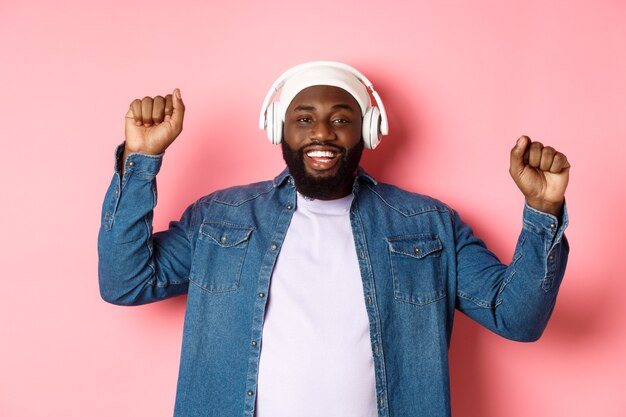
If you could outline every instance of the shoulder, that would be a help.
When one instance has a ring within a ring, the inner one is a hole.
[[[449,206],[433,197],[405,190],[392,184],[378,182],[364,184],[366,191],[372,198],[394,210],[406,216],[412,216],[429,212],[451,213],[454,211]]]

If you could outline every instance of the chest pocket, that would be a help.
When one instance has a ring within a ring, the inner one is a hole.
[[[441,263],[442,244],[437,235],[424,234],[406,236],[392,237],[387,238],[390,260],[391,271],[393,276],[394,298],[398,300],[418,305],[425,305],[444,298],[446,294]]]
[[[200,228],[192,263],[190,280],[203,289],[209,292],[219,292],[234,291],[239,288],[240,277],[250,236],[253,228],[233,224],[214,222],[203,222]]]

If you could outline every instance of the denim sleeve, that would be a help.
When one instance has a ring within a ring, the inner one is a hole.
[[[554,307],[559,287],[563,278],[568,256],[569,248],[564,232],[568,222],[567,210],[565,206],[560,221],[554,216],[536,210],[526,204],[524,208],[523,225],[511,263],[507,266],[502,264],[455,214],[455,228],[457,243],[457,308],[474,320],[496,333],[509,339],[521,341],[535,341],[540,337],[547,324]]]
[[[108,302],[120,305],[138,305],[152,302],[187,293],[191,258],[191,245],[190,230],[193,230],[193,206],[186,210],[180,221],[171,223],[168,231],[152,234],[153,210],[157,202],[156,177],[162,163],[162,155],[129,154],[126,161],[121,161],[123,144],[116,149],[116,163],[113,178],[104,198],[98,242],[99,263],[98,267],[100,291],[102,298]],[[124,175],[120,176],[120,163],[124,163]]]

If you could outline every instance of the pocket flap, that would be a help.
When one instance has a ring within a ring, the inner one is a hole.
[[[390,237],[386,239],[392,252],[420,259],[432,253],[437,252],[442,250],[442,245],[437,235],[425,234],[421,234],[419,235],[415,235],[394,237]]]
[[[200,229],[200,237],[205,236],[209,238],[217,244],[223,247],[232,247],[240,244],[243,242],[248,240],[253,229],[246,226],[225,223],[209,222],[203,222]]]

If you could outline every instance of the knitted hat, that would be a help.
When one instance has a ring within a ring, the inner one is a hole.
[[[286,111],[290,104],[297,94],[306,88],[313,86],[324,85],[338,87],[346,91],[354,97],[360,107],[362,116],[371,105],[371,100],[366,87],[358,78],[349,71],[339,68],[328,66],[313,66],[315,67],[306,68],[294,74],[286,80],[282,88],[279,99],[281,107],[282,119],[285,120]]]

